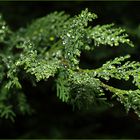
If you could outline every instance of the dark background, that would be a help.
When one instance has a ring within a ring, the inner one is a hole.
[[[0,138],[140,138],[140,122],[137,116],[131,110],[127,115],[122,105],[115,101],[115,106],[107,108],[105,107],[95,107],[93,106],[90,110],[86,111],[73,110],[71,106],[61,102],[56,96],[56,92],[52,89],[53,79],[50,79],[46,82],[40,81],[37,87],[33,87],[32,84],[27,81],[24,81],[24,87],[25,93],[28,97],[28,101],[34,109],[36,111],[31,115],[23,115],[25,116],[18,115],[15,119],[15,123],[13,123],[9,120],[0,119]],[[55,1],[51,2],[47,1],[41,2],[34,1],[18,2],[12,2],[0,2],[0,11],[10,27],[14,31],[18,30],[21,27],[25,27],[29,24],[35,19],[44,16],[49,13],[55,11],[65,11],[73,16],[74,15],[80,13],[80,11],[88,7],[90,11],[95,12],[98,16],[97,20],[93,21],[93,25],[100,24],[114,23],[118,26],[125,28],[130,36],[136,47],[132,49],[127,47],[117,48],[100,48],[94,51],[94,55],[90,53],[82,53],[81,60],[80,64],[82,68],[95,68],[101,66],[105,61],[115,57],[129,53],[132,55],[132,60],[140,61],[139,55],[140,49],[139,44],[140,46],[140,2],[126,1],[85,1]],[[122,80],[120,84],[120,82],[112,80],[112,84],[120,88],[125,89],[133,87],[130,81],[125,84]]]

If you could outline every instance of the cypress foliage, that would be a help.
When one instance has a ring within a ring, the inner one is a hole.
[[[82,51],[93,51],[93,58],[96,47],[114,46],[116,47],[125,44],[129,47],[134,47],[133,43],[128,39],[128,35],[126,34],[124,29],[116,28],[114,24],[98,25],[94,27],[88,26],[88,23],[97,18],[97,15],[88,11],[88,9],[84,9],[78,16],[71,17],[63,12],[55,12],[36,20],[30,25],[25,28],[21,28],[16,32],[12,32],[1,16],[0,17],[0,44],[1,42],[0,54],[0,117],[9,118],[13,120],[17,113],[21,113],[23,114],[33,112],[27,101],[25,94],[24,94],[20,80],[24,71],[24,75],[29,79],[32,79],[33,84],[42,80],[46,81],[50,76],[55,78],[54,84],[56,88],[58,98],[64,102],[70,104],[79,109],[87,108],[88,106],[100,103],[109,103],[106,94],[111,94],[112,98],[116,99],[123,104],[127,113],[132,108],[139,117],[140,115],[140,62],[128,61],[131,55],[117,57],[113,60],[108,61],[99,68],[95,69],[83,69],[79,67],[80,56]],[[138,88],[135,90],[130,89],[126,90],[119,89],[107,84],[107,81],[113,78],[128,81],[131,77],[133,78],[132,83]]]

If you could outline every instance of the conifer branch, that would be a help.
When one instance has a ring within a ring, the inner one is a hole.
[[[98,103],[108,103],[105,91],[108,91],[113,94],[112,98],[115,98],[125,106],[127,112],[132,108],[140,117],[140,62],[128,61],[130,57],[129,54],[125,56],[117,57],[113,60],[108,61],[99,68],[87,70],[79,68],[80,56],[82,51],[93,51],[99,46],[119,46],[124,44],[130,47],[134,47],[133,43],[130,40],[124,29],[118,28],[113,24],[101,25],[103,26],[98,25],[94,27],[89,27],[88,23],[97,18],[97,15],[88,11],[88,9],[84,9],[78,16],[71,17],[63,12],[55,12],[36,20],[25,28],[19,29],[16,33],[12,32],[0,16],[0,40],[4,45],[4,49],[0,49],[0,83],[1,81],[0,90],[0,117],[10,118],[13,120],[17,111],[23,114],[33,112],[27,100],[22,88],[22,82],[21,82],[23,71],[26,77],[36,83],[42,80],[47,81],[51,76],[55,79],[54,83],[56,88],[58,98],[65,102],[74,106],[80,109],[87,108],[90,106],[98,105]],[[122,90],[106,84],[102,80],[108,81],[113,78],[128,81],[131,76],[133,79],[132,84],[135,84],[137,90]],[[18,105],[14,106],[17,102]]]

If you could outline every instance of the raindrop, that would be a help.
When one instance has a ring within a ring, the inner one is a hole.
[[[67,42],[63,41],[63,45],[67,44],[65,43]]]
[[[5,29],[5,26],[3,24],[2,29]]]
[[[120,44],[117,42],[116,41],[114,45],[117,46]]]
[[[65,68],[67,68],[67,65],[64,65]]]
[[[6,65],[8,69],[10,69],[10,65],[8,64]]]
[[[98,91],[103,92],[103,90],[101,89]]]
[[[78,93],[80,93],[79,89],[77,92]]]
[[[114,38],[111,38],[111,41],[114,41]]]
[[[67,36],[70,37],[70,35],[71,34],[67,33]]]

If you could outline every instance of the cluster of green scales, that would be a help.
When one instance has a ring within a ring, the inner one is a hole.
[[[99,68],[95,69],[83,69],[79,67],[80,55],[82,51],[92,51],[94,56],[94,50],[97,47],[111,46],[109,47],[118,46],[121,44],[126,44],[131,47],[134,47],[124,29],[114,27],[114,24],[100,25],[92,27],[88,26],[88,23],[97,18],[97,15],[88,11],[88,9],[84,9],[78,16],[71,17],[63,12],[55,12],[36,20],[26,28],[21,28],[16,32],[12,32],[6,24],[1,15],[0,18],[0,117],[9,118],[13,120],[14,117],[17,112],[26,113],[30,113],[31,109],[26,99],[26,97],[22,89],[22,85],[20,81],[21,77],[25,77],[32,81],[33,85],[42,80],[46,81],[50,76],[55,78],[54,84],[56,88],[58,98],[63,101],[80,109],[90,106],[100,103],[106,103],[108,102],[106,94],[110,94],[112,98],[116,99],[123,104],[127,112],[132,108],[136,114],[140,116],[140,63],[133,61],[131,62],[127,60],[131,57],[129,55],[117,57],[113,60],[108,61]],[[137,88],[136,90],[124,90],[112,87],[104,82],[114,78],[120,80],[128,80],[133,77],[132,82]]]

